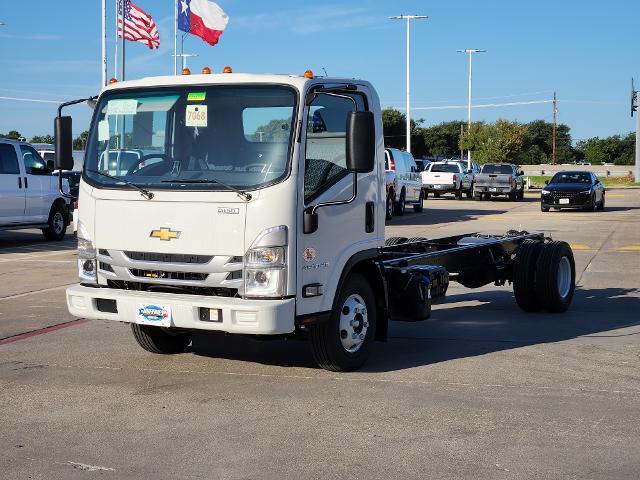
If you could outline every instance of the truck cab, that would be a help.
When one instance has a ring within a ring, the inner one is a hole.
[[[67,289],[68,309],[77,316],[115,320],[185,332],[196,329],[259,335],[293,334],[297,329],[325,319],[333,309],[338,288],[352,270],[373,268],[370,262],[363,266],[384,243],[385,196],[384,191],[384,148],[379,101],[374,88],[366,81],[282,75],[223,74],[152,78],[117,83],[104,89],[95,106],[79,193],[78,231],[80,284]],[[359,133],[348,131],[351,114],[370,114],[372,132],[367,134],[372,157],[371,170],[359,172],[348,169],[349,139]],[[360,328],[355,346],[363,345],[365,328]]]

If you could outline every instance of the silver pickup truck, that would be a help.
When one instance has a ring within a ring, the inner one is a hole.
[[[511,164],[494,163],[483,165],[480,173],[476,175],[473,184],[473,195],[476,200],[489,199],[493,196],[508,196],[510,200],[522,200],[524,197],[524,174],[517,165]]]

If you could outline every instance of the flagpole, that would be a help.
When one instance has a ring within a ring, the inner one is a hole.
[[[174,0],[174,49],[173,64],[174,76],[177,75],[177,49],[178,27],[178,0]]]
[[[125,23],[124,19],[125,13],[125,9],[124,0],[123,0],[122,7],[122,12],[119,11],[119,16],[122,33],[121,34],[121,41],[120,45],[121,49],[121,76],[120,81],[125,81]]]
[[[106,21],[106,0],[102,0],[102,46],[101,44],[102,52],[102,78],[101,89],[106,85],[107,81],[107,44]]]
[[[118,34],[119,10],[118,5],[118,0],[115,0],[115,24],[116,28],[115,43],[114,67],[114,74],[113,78],[118,78],[118,66],[119,52],[118,45],[119,41]]]

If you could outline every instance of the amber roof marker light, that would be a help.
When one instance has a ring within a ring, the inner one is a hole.
[[[233,73],[233,69],[229,66],[225,66],[223,69],[223,73]]]

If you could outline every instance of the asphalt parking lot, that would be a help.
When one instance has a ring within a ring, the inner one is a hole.
[[[387,236],[441,236],[471,232],[502,233],[509,229],[541,230],[574,246],[578,287],[572,308],[565,315],[527,314],[518,309],[509,286],[469,290],[453,284],[445,301],[435,306],[431,320],[415,324],[393,323],[388,343],[377,344],[373,358],[363,371],[338,375],[315,368],[305,342],[196,337],[191,352],[174,356],[154,356],[137,347],[127,325],[74,319],[65,311],[64,287],[76,281],[75,242],[71,236],[59,243],[45,242],[38,231],[0,232],[0,478],[12,479],[281,478],[371,479],[402,478],[458,479],[463,478],[640,478],[640,261],[640,189],[609,190],[605,212],[541,212],[534,193],[521,202],[428,199],[423,214],[408,213],[389,222]]]

